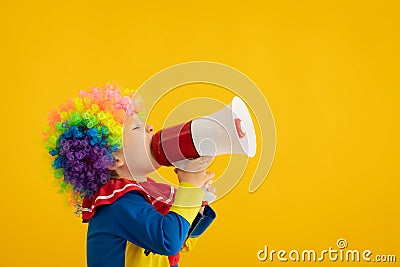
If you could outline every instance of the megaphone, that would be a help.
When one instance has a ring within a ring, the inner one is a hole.
[[[225,154],[244,154],[250,157],[254,156],[256,152],[256,139],[254,127],[250,114],[243,100],[235,96],[229,105],[218,111],[210,115],[191,120],[186,122],[163,129],[153,135],[151,142],[151,149],[155,159],[160,165],[167,166],[174,166],[184,170],[191,171],[186,168],[187,164],[191,159],[195,159],[204,156],[213,156]]]

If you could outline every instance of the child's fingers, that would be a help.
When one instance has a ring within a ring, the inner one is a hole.
[[[203,156],[198,159],[200,159],[200,163],[203,164],[207,164],[207,165],[216,158],[212,156]]]
[[[212,156],[201,156],[201,157],[194,159],[189,160],[186,165],[185,168],[185,170],[192,172],[200,172],[205,170],[210,164],[214,159],[214,157]]]
[[[208,192],[215,193],[216,192],[216,188],[214,187],[209,186],[207,189]]]
[[[207,182],[209,182],[213,177],[214,179],[215,173],[213,172],[207,172],[209,171],[206,172]]]
[[[211,184],[215,174],[214,172],[203,171],[199,172],[189,172],[176,168],[175,167],[174,171],[177,175],[180,182],[188,182],[193,184],[194,185],[201,187],[201,186]]]
[[[206,172],[206,176],[204,180],[205,180],[204,185],[206,185],[212,183],[212,179],[214,178],[215,174],[214,172]]]
[[[184,174],[184,171],[178,168],[175,168],[174,171],[178,176],[182,174],[183,172]]]

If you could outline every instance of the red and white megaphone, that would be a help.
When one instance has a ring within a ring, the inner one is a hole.
[[[214,156],[224,154],[244,154],[250,157],[254,156],[256,152],[256,139],[254,127],[250,114],[244,102],[238,97],[234,97],[231,103],[224,108],[210,115],[202,117],[177,125],[163,129],[155,134],[152,139],[151,146],[152,153],[159,164],[166,166],[175,166],[181,169],[190,171],[186,167],[190,159],[195,159],[204,156]]]

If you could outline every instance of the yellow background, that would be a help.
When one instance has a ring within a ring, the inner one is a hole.
[[[400,262],[399,204],[400,200],[399,141],[399,7],[396,1],[245,1],[238,3],[231,1],[167,1],[136,4],[132,1],[4,1],[0,3],[1,116],[2,164],[1,185],[0,266],[84,266],[86,225],[81,224],[52,185],[40,145],[40,131],[50,108],[62,103],[82,89],[114,80],[123,86],[136,88],[151,75],[171,65],[194,60],[208,60],[230,65],[248,75],[262,90],[271,107],[275,119],[277,134],[277,148],[274,163],[266,181],[256,193],[250,195],[247,190],[251,177],[246,175],[231,193],[214,205],[219,217],[199,243],[196,250],[183,256],[181,266],[256,266],[279,265],[279,262],[259,262],[255,254],[266,245],[273,249],[320,249],[335,248],[338,237],[346,238],[350,249],[369,249],[378,254],[396,254]],[[326,262],[320,265],[345,266],[351,263]],[[299,266],[290,262],[286,266]]]

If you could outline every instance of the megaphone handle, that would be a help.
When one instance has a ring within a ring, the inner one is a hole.
[[[207,189],[211,187],[210,185],[204,185],[206,186],[202,186],[201,188],[205,193],[204,198],[203,196],[203,201],[207,201],[209,204],[216,200],[217,196],[213,193],[208,191]]]

